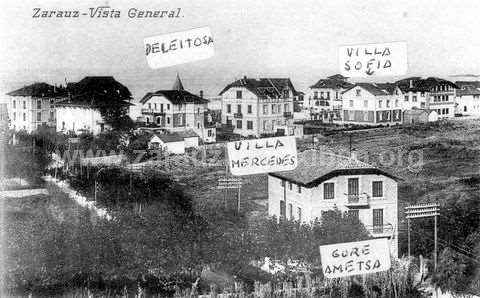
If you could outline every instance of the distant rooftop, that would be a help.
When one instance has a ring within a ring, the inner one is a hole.
[[[295,170],[271,173],[269,175],[284,179],[309,187],[315,186],[331,178],[341,175],[376,174],[384,175],[393,179],[398,179],[398,178],[374,166],[358,160],[357,159],[311,149],[298,153],[298,165]]]
[[[283,97],[283,90],[288,89],[292,90],[294,96],[301,95],[295,89],[290,79],[288,78],[258,78],[260,79],[244,77],[229,84],[220,92],[220,96],[229,89],[233,87],[243,87],[247,89],[253,93],[260,98],[276,98]]]
[[[26,96],[37,97],[41,98],[44,97],[66,97],[66,91],[64,87],[53,86],[49,84],[42,82],[38,82],[33,84],[26,86],[8,93],[6,95],[15,96]]]

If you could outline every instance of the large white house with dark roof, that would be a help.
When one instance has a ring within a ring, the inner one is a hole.
[[[175,132],[189,130],[193,130],[205,143],[211,143],[216,141],[216,128],[215,123],[209,119],[208,105],[209,101],[203,97],[195,95],[185,90],[178,74],[176,80],[171,90],[160,90],[153,92],[148,92],[140,101],[142,117],[136,120],[142,122],[147,126],[153,129]]]
[[[392,240],[392,254],[397,256],[398,248],[398,178],[376,167],[353,158],[312,150],[308,150],[298,154],[298,165],[296,170],[272,173],[268,174],[268,215],[280,218],[308,223],[322,219],[323,212],[336,208],[358,218],[366,227],[373,237],[385,237]]]
[[[228,84],[220,93],[222,100],[222,123],[228,127],[233,129],[233,133],[246,137],[251,136],[259,137],[263,135],[272,135],[280,132],[285,135],[297,135],[296,129],[301,129],[293,126],[293,107],[294,97],[301,95],[296,91],[290,79],[286,78],[249,78],[245,77]]]

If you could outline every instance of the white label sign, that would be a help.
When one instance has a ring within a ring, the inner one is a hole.
[[[148,64],[151,68],[161,68],[209,58],[214,55],[214,44],[212,35],[209,27],[203,27],[185,31],[172,33],[146,38],[144,39],[145,51]]]
[[[328,278],[335,278],[361,274],[365,274],[379,272],[388,270],[391,266],[389,246],[386,238],[370,240],[320,246],[321,262],[324,275]]]
[[[361,45],[341,46],[339,49],[339,56],[340,70],[342,75],[348,77],[363,77],[386,76],[395,76],[407,74],[407,47],[406,42],[393,42],[389,43],[371,44]]]
[[[296,140],[294,136],[289,136],[285,137],[278,137],[250,140],[244,140],[227,143],[229,164],[231,173],[236,176],[281,171],[286,171],[295,169],[298,165],[296,145]]]

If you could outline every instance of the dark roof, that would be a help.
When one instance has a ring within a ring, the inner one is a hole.
[[[174,104],[182,104],[189,103],[204,104],[210,102],[206,99],[202,98],[187,91],[183,90],[159,90],[155,92],[148,92],[139,102],[143,104],[147,102],[151,98],[154,96],[163,96],[167,98],[171,102]]]
[[[480,81],[456,81],[455,83],[459,88],[460,89],[456,91],[456,94],[460,96],[465,95],[480,95]]]
[[[321,79],[316,83],[313,85],[309,87],[312,88],[320,88],[339,89],[345,89],[349,88],[353,86],[354,85],[346,81],[348,78],[338,74],[330,76],[326,78],[328,79]]]
[[[128,88],[117,81],[111,76],[88,76],[76,83],[69,83],[67,86],[67,90],[69,94],[69,99],[58,103],[55,105],[66,106],[83,106],[95,108],[101,107],[122,106],[127,106],[132,104],[128,102],[132,97],[132,96]]]
[[[446,84],[454,88],[458,89],[458,86],[454,83],[450,81],[443,79],[434,77],[430,77],[423,79],[420,77],[409,77],[395,82],[402,91],[405,92],[411,91],[414,92],[428,92],[438,85],[442,85]]]
[[[342,92],[344,93],[352,89],[357,86],[358,86],[364,89],[370,93],[376,96],[391,95],[392,95],[396,88],[396,85],[391,83],[375,84],[377,83],[356,83],[356,84],[344,91]]]
[[[14,96],[21,96],[42,97],[66,97],[66,92],[64,87],[58,87],[47,84],[48,83],[35,83],[16,90],[11,92],[7,93],[7,95]]]
[[[176,79],[173,85],[172,90],[184,90],[184,88],[178,73],[177,74]]]
[[[320,151],[311,149],[302,152],[298,154],[298,165],[296,169],[289,171],[270,173],[268,174],[270,175],[281,178],[309,187],[315,186],[327,180],[340,175],[350,175],[373,174],[383,175],[397,180],[400,179],[376,167],[353,158]]]
[[[233,87],[243,87],[247,89],[253,93],[260,98],[278,98],[283,97],[282,91],[286,89],[292,90],[293,94],[298,94],[289,78],[262,78],[258,79],[245,77],[242,79],[237,80],[232,83],[227,85],[218,95],[221,95],[229,89]]]
[[[192,130],[185,130],[187,131],[172,132],[164,134],[153,134],[156,136],[166,143],[171,142],[177,142],[182,141],[186,138],[194,137],[198,137],[198,135]]]

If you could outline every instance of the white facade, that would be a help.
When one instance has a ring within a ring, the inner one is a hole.
[[[173,154],[184,154],[185,152],[185,141],[183,140],[174,141],[170,142],[165,142],[160,138],[156,135],[153,135],[148,144],[149,149],[159,149],[163,151],[163,152],[167,152]]]
[[[393,179],[384,175],[362,174],[360,175],[340,175],[326,180],[314,187],[308,187],[270,175],[268,177],[268,214],[278,218],[283,217],[289,220],[296,220],[305,223],[309,223],[322,218],[322,212],[337,208],[343,212],[354,212],[373,237],[389,237],[392,241],[392,254],[398,256],[398,189],[397,182]],[[349,179],[358,179],[359,193],[358,202],[351,203],[347,194]],[[326,187],[333,191],[329,192],[330,198],[325,197]],[[282,207],[284,209],[286,214],[282,214]],[[376,193],[372,190],[376,187]]]
[[[429,92],[412,91],[408,91],[403,93],[403,99],[402,108],[403,110],[418,109],[426,109],[428,104]]]
[[[376,125],[381,124],[383,125],[401,123],[402,121],[402,95],[401,91],[398,87],[393,94],[375,95],[368,90],[358,85],[343,93],[342,104],[343,113],[342,118],[344,123],[351,124]]]
[[[455,98],[455,113],[464,115],[479,116],[480,116],[480,95],[478,94],[472,94],[458,95]]]
[[[274,134],[276,125],[293,125],[293,91],[289,89],[287,97],[277,98],[272,98],[264,99],[259,97],[245,87],[231,87],[222,94],[222,123],[233,126],[234,128],[233,132],[245,137],[252,136],[260,137],[263,134]]]
[[[77,106],[57,106],[57,110],[56,129],[57,131],[66,133],[70,131],[77,133],[88,131],[96,135],[108,128],[108,126],[104,121],[101,115],[99,110],[93,108]]]
[[[216,141],[216,130],[215,126],[205,124],[205,114],[207,111],[207,103],[199,103],[189,102],[182,104],[175,104],[161,94],[155,94],[141,105],[141,113],[147,124],[153,124],[160,128],[163,128],[173,132],[178,131],[183,131],[191,129],[196,132],[205,143],[212,143]]]
[[[8,111],[10,122],[10,128],[16,130],[26,130],[27,132],[31,132],[41,126],[55,127],[56,119],[55,103],[58,99],[42,97],[44,98],[25,96],[8,96]]]

